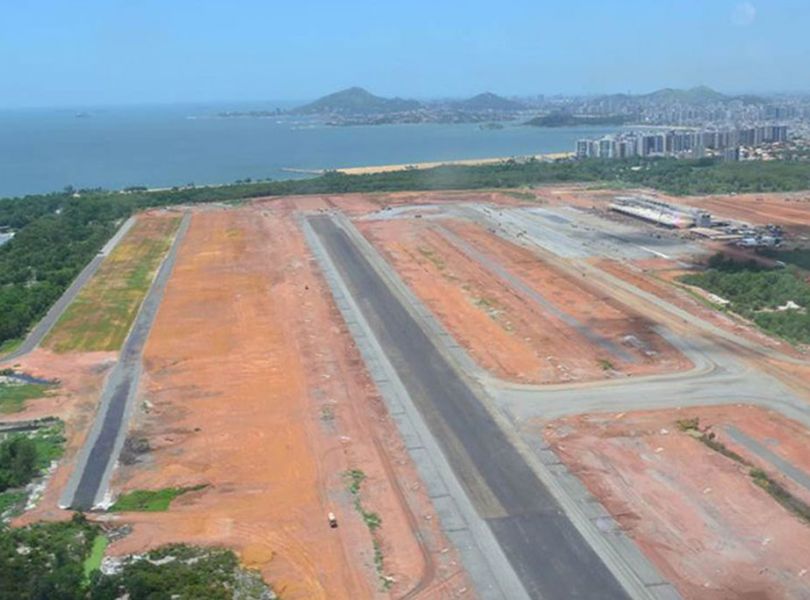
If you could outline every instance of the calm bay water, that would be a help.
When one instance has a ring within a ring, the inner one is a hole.
[[[611,133],[615,128],[536,128],[507,123],[504,129],[482,129],[475,125],[397,125],[349,127],[330,127],[285,117],[273,118],[213,118],[219,110],[244,110],[258,107],[230,105],[224,106],[171,106],[97,109],[78,114],[76,110],[44,109],[0,111],[0,197],[60,190],[66,186],[116,189],[136,185],[159,187],[191,183],[223,183],[245,178],[286,179],[303,176],[284,169],[314,169],[522,155],[573,150],[575,139]]]

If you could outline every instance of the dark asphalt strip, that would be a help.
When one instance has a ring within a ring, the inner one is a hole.
[[[405,387],[422,414],[479,513],[487,522],[531,597],[548,599],[576,598],[599,599],[628,598],[611,573],[565,515],[549,491],[540,481],[485,408],[468,382],[457,373],[345,233],[327,216],[314,216],[309,220]]]
[[[103,421],[94,441],[88,440],[92,445],[84,465],[77,465],[82,471],[72,499],[69,503],[70,507],[77,510],[89,510],[99,502],[105,487],[105,476],[109,476],[111,466],[118,458],[116,450],[126,432],[127,426],[126,419],[127,409],[131,407],[137,390],[140,373],[142,353],[175,261],[178,248],[189,226],[190,216],[185,214],[172,244],[145,298],[121,350],[119,359],[109,376],[102,394],[101,406],[107,408],[103,415]]]

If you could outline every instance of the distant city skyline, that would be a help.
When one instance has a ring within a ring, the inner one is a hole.
[[[810,3],[794,0],[740,1],[577,1],[558,3],[516,0],[503,6],[481,1],[437,3],[415,0],[404,5],[357,0],[344,2],[304,1],[282,5],[255,0],[231,3],[209,0],[140,1],[112,0],[39,1],[6,5],[0,28],[0,49],[4,64],[0,98],[1,107],[76,106],[180,102],[305,101],[351,86],[361,86],[378,95],[414,98],[465,97],[487,90],[506,96],[644,93],[665,87],[686,88],[704,84],[725,93],[810,92],[810,75],[805,64],[810,52]]]

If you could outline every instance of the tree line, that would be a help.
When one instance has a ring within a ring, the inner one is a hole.
[[[0,247],[0,343],[24,336],[30,327],[42,317],[80,271],[103,246],[123,219],[136,211],[151,207],[212,202],[226,202],[266,196],[461,189],[511,188],[561,182],[603,182],[615,187],[632,186],[653,187],[672,194],[693,194],[782,191],[810,189],[810,163],[782,161],[727,163],[710,160],[639,159],[541,162],[536,160],[508,160],[501,163],[476,166],[443,166],[430,169],[410,169],[394,172],[353,175],[330,172],[310,179],[235,183],[230,185],[203,187],[187,186],[157,191],[136,187],[121,191],[67,189],[63,192],[0,200],[0,225],[16,232],[13,239]]]

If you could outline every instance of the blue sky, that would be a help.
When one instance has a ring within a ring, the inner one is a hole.
[[[393,2],[389,1],[157,0],[6,0],[0,10],[0,106],[46,106],[188,101],[310,99],[350,85],[361,85],[376,93],[420,98],[469,95],[485,90],[511,95],[566,93],[641,92],[663,87],[685,87],[703,83],[724,91],[810,91],[810,2],[806,0],[607,0],[425,1]]]

